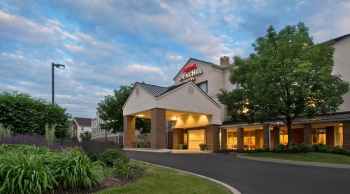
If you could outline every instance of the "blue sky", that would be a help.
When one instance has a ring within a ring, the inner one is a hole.
[[[136,81],[163,86],[173,85],[173,78],[189,58],[196,58],[218,64],[220,56],[229,56],[231,60],[233,55],[247,56],[253,51],[251,45],[259,36],[264,36],[267,28],[271,25],[279,30],[287,25],[292,25],[302,21],[308,26],[315,42],[318,43],[350,33],[350,1],[324,0],[276,0],[272,1],[258,0],[220,0],[181,0],[177,1],[167,0],[67,0],[0,0],[0,92],[9,92],[16,91],[30,94],[32,97],[45,99],[51,102],[51,63],[58,63],[66,65],[65,69],[55,69],[55,102],[66,109],[72,116],[94,118],[97,105],[106,95],[112,94],[114,89],[118,89],[120,85],[128,85]]]

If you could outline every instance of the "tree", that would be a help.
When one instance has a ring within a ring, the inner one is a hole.
[[[335,111],[343,101],[342,96],[349,91],[349,83],[343,81],[339,75],[332,75],[334,49],[332,40],[319,44],[315,44],[309,35],[308,28],[301,22],[296,25],[288,25],[277,33],[271,25],[267,30],[266,37],[259,37],[253,45],[255,52],[247,60],[237,56],[234,59],[235,67],[230,70],[230,80],[231,84],[240,83],[242,88],[231,91],[222,90],[218,96],[219,100],[227,106],[227,111],[232,120],[241,120],[248,123],[260,122],[261,123],[270,121],[275,118],[279,119],[286,124],[288,131],[288,145],[289,149],[292,137],[291,132],[291,126],[293,121],[297,116],[302,115],[312,118],[317,114]]]
[[[123,112],[122,108],[130,94],[133,88],[134,84],[129,85],[120,86],[119,90],[114,90],[114,95],[109,95],[104,98],[98,105],[97,109],[99,113],[99,117],[105,122],[100,124],[100,128],[104,130],[110,131],[113,133],[119,132],[123,132]],[[150,133],[150,120],[148,119],[136,118],[136,128],[141,130],[141,133]]]
[[[80,134],[80,137],[83,142],[87,142],[91,140],[91,133],[89,131],[85,131],[85,132]]]
[[[70,114],[66,113],[66,109],[59,106],[57,104],[53,105],[49,103],[42,99],[38,99],[32,98],[29,94],[17,93],[9,93],[5,92],[0,94],[0,122],[6,127],[10,127],[12,133],[23,134],[34,134],[45,135],[45,125],[47,124],[49,128],[55,125],[55,134],[56,138],[62,140],[69,137],[69,127],[71,118]]]

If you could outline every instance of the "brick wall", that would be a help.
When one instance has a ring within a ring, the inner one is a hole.
[[[335,142],[334,141],[334,126],[327,126],[326,129],[326,144],[328,148],[328,149],[333,150]]]
[[[206,128],[206,139],[207,149],[211,151],[214,151],[219,150],[220,146],[219,137],[219,126],[217,125],[208,125]]]
[[[184,142],[183,138],[184,130],[182,129],[173,129],[173,149],[177,149],[177,145],[179,144],[183,144]]]
[[[227,149],[227,129],[221,129],[221,149]]]
[[[343,123],[343,147],[348,150],[350,150],[350,121],[345,121],[341,122]]]
[[[312,128],[310,124],[304,124],[303,133],[304,137],[303,138],[303,142],[301,143],[304,143],[308,145],[312,145]]]
[[[166,148],[166,114],[165,109],[157,108],[153,108],[155,109],[151,109],[151,144],[152,148]]]
[[[298,144],[299,146],[302,143],[304,143],[304,128],[296,128],[292,129],[292,141]]]
[[[135,117],[133,116],[124,116],[123,121],[124,134],[123,135],[125,138],[124,147],[129,148],[131,148],[132,147],[131,142],[136,140],[135,135]]]
[[[270,131],[269,126],[269,124],[264,124],[263,127],[263,149],[265,149],[269,148],[269,129]]]
[[[273,130],[271,132],[271,149],[275,148],[280,142],[280,134],[279,127],[273,127]]]

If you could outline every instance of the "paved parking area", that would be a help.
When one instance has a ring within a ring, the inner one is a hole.
[[[190,154],[184,153],[179,153],[175,154],[171,153],[140,152],[132,151],[125,151],[132,159],[139,160],[160,165],[178,169],[198,174],[212,178],[227,184],[235,188],[243,194],[249,194],[280,193],[287,194],[291,193],[306,194],[310,194],[314,193],[323,194],[335,193],[340,194],[346,194],[350,193],[349,182],[350,184],[350,169],[331,168],[323,167],[299,165],[249,160],[238,158],[236,154],[195,153]]]

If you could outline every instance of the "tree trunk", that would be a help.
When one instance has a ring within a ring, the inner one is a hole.
[[[288,136],[288,140],[287,149],[292,149],[292,131],[291,124],[292,126],[291,118],[289,117],[287,117],[287,126]]]

